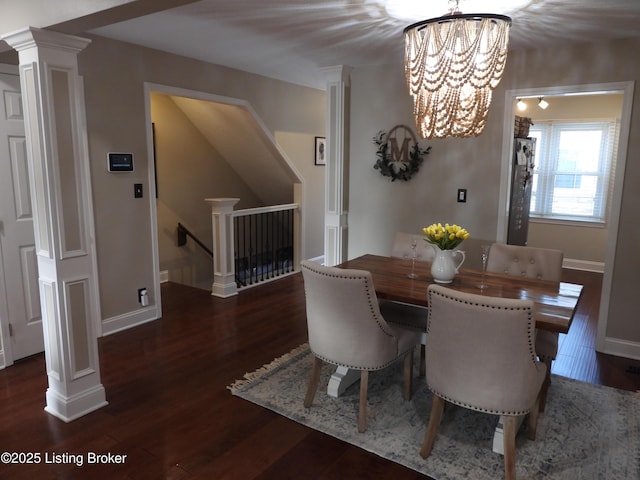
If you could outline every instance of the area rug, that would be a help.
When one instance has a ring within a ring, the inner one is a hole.
[[[307,409],[302,406],[312,362],[307,344],[302,346],[228,386],[233,394],[315,429],[439,480],[452,479],[495,480],[504,476],[503,457],[492,451],[493,434],[497,417],[453,406],[446,408],[432,454],[426,460],[418,456],[432,400],[424,378],[414,378],[414,394],[411,401],[402,400],[402,362],[384,370],[369,373],[368,430],[361,434],[357,432],[358,382],[338,398],[328,397],[325,387],[334,368],[325,364],[313,405]],[[522,429],[517,438],[517,478],[555,480],[640,479],[640,394],[585,383],[553,375],[545,411],[540,415],[536,441],[529,441]]]

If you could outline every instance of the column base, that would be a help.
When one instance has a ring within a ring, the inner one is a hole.
[[[44,409],[48,413],[58,418],[67,423],[107,405],[105,388],[101,384],[90,389],[75,395],[68,397],[62,395],[48,387],[46,394],[46,400],[47,404]]]
[[[231,282],[226,283],[218,281],[214,277],[214,281],[212,285],[212,290],[211,295],[222,298],[226,298],[232,296],[237,295],[238,292],[237,287],[235,280]],[[222,277],[220,280],[224,280]]]

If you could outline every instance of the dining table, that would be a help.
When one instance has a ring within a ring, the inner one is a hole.
[[[534,316],[536,328],[561,333],[568,333],[583,290],[582,285],[565,282],[557,282],[519,276],[461,268],[451,283],[441,284],[447,287],[464,292],[496,297],[533,300],[534,304]],[[427,294],[428,286],[435,282],[430,272],[431,262],[416,261],[413,268],[416,278],[409,278],[408,274],[412,272],[412,261],[408,259],[366,254],[339,264],[339,268],[365,270],[371,273],[376,294],[379,299],[397,301],[420,306],[428,307]],[[486,288],[478,288],[482,284]]]
[[[571,283],[551,281],[472,269],[460,268],[452,281],[442,285],[463,292],[495,297],[532,300],[534,304],[534,317],[536,328],[561,333],[568,333],[570,328],[583,292],[583,285]],[[336,265],[340,268],[370,271],[377,298],[425,307],[425,316],[428,308],[427,290],[430,284],[435,283],[430,271],[432,263],[423,261],[412,262],[411,259],[366,254]],[[330,378],[327,391],[330,396],[337,397],[350,385],[359,379],[359,373],[340,365]],[[497,453],[503,453],[502,433],[502,420],[496,427],[493,442],[493,450]]]

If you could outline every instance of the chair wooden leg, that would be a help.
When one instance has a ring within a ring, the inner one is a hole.
[[[413,348],[410,352],[405,355],[404,364],[404,399],[408,401],[412,396],[413,365]]]
[[[528,416],[528,426],[527,437],[531,440],[535,440],[536,436],[539,410],[539,405],[542,394],[542,390],[538,396],[535,404]]]
[[[504,416],[503,434],[504,456],[505,480],[516,480],[516,464],[515,466],[516,454],[515,448],[516,446],[516,436],[518,425],[518,417],[510,415],[508,416]]]
[[[304,401],[304,407],[309,408],[313,402],[317,388],[320,374],[321,370],[322,362],[319,358],[314,355],[313,358],[313,365],[311,375],[309,381],[308,387]]]
[[[366,370],[361,370],[360,387],[360,391],[358,423],[358,431],[361,433],[365,432],[367,427],[367,406],[368,384],[368,376],[369,372]]]
[[[445,400],[434,394],[432,397],[432,403],[428,426],[426,430],[422,447],[420,451],[421,458],[427,458],[431,453],[435,440],[444,409],[445,404]]]
[[[546,367],[546,374],[545,379],[542,386],[539,404],[539,411],[544,412],[548,390],[551,382],[551,369],[552,359],[544,359],[543,362]]]

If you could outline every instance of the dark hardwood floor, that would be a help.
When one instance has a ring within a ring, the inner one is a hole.
[[[202,290],[169,283],[162,286],[163,319],[99,339],[102,379],[110,405],[68,424],[42,411],[47,383],[43,354],[28,358],[0,372],[0,451],[41,454],[41,464],[14,465],[0,464],[0,479],[263,479],[417,479],[426,477],[294,422],[234,396],[225,388],[235,380],[306,341],[303,283],[298,274],[244,292],[230,299],[219,299]],[[601,275],[567,270],[565,280],[585,284],[584,297],[570,333],[562,338],[554,373],[581,380],[629,390],[640,390],[640,375],[626,370],[640,362],[595,353],[594,347]],[[87,465],[88,452],[127,455],[123,464]],[[54,454],[80,457],[84,465],[47,463]]]

